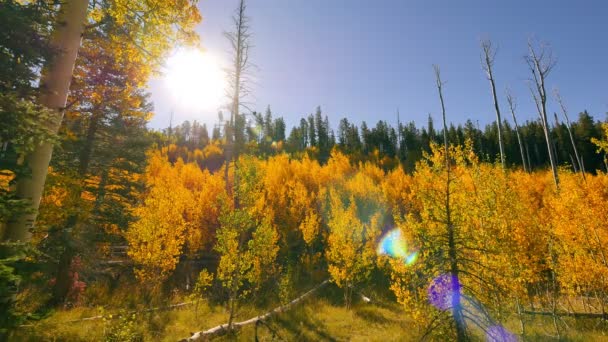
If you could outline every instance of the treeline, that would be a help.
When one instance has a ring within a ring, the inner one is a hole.
[[[288,135],[283,117],[274,117],[269,106],[264,114],[253,112],[250,116],[240,115],[235,126],[235,148],[239,151],[260,156],[271,156],[285,151],[294,157],[306,154],[322,163],[327,162],[332,149],[336,148],[354,160],[363,161],[372,160],[378,162],[385,170],[400,165],[411,173],[425,152],[429,154],[431,143],[443,142],[443,129],[436,129],[433,118],[429,115],[427,124],[421,127],[412,122],[392,125],[387,120],[380,120],[371,128],[364,120],[360,126],[346,118],[341,119],[336,130],[331,127],[327,116],[323,116],[319,106],[314,114],[301,119],[299,125],[292,127]],[[603,138],[601,122],[584,110],[579,113],[577,120],[571,123],[572,134],[582,163],[578,163],[570,139],[566,122],[556,117],[549,130],[555,155],[559,164],[578,170],[582,167],[589,172],[600,170],[607,171],[604,155],[596,153],[596,147],[590,140]],[[530,120],[518,126],[522,143],[523,161],[515,128],[506,119],[501,125],[506,164],[512,167],[520,167],[529,170],[544,169],[550,165],[542,124],[536,120]],[[448,139],[451,144],[462,145],[470,139],[473,150],[484,162],[500,162],[500,153],[496,121],[482,127],[468,119],[464,124],[449,124]],[[203,149],[208,145],[214,143],[221,147],[224,143],[225,127],[231,125],[227,121],[213,127],[211,137],[205,124],[186,121],[180,125],[162,130],[164,136],[158,143],[172,143],[192,149]]]

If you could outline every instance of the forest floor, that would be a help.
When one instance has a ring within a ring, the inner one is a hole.
[[[133,336],[143,336],[143,341],[168,341],[175,342],[200,329],[204,330],[227,322],[228,314],[224,308],[211,306],[203,302],[197,308],[192,305],[169,311],[158,311],[115,319],[109,318],[75,322],[68,321],[99,315],[100,311],[93,308],[81,308],[57,311],[52,316],[33,325],[21,327],[13,338],[17,341],[97,341],[111,340],[121,341]],[[407,334],[413,327],[398,306],[382,307],[370,304],[357,304],[350,311],[342,306],[336,306],[324,299],[314,298],[279,315],[273,317],[257,327],[258,338],[263,341],[408,341]],[[236,336],[236,340],[255,341],[256,325],[250,325],[239,331]],[[236,320],[243,320],[265,312],[257,308],[245,306],[240,308]],[[219,341],[235,340],[233,335],[215,338]]]
[[[378,302],[366,303],[357,301],[349,311],[335,297],[336,291],[331,289],[313,297],[283,313],[272,317],[256,327],[254,324],[245,327],[232,336],[216,337],[215,341],[255,341],[257,334],[258,341],[419,341],[422,333],[402,307],[396,303]],[[208,329],[227,322],[228,315],[224,307],[202,301],[197,305],[192,304],[170,310],[131,314],[123,314],[119,319],[109,313],[121,313],[115,310],[85,307],[56,311],[44,320],[19,328],[10,340],[19,341],[168,341],[175,342],[188,337],[195,331]],[[561,341],[608,341],[606,321],[565,319],[562,323]],[[557,341],[551,317],[537,317],[526,321],[526,341]],[[242,306],[235,321],[241,321],[263,313],[268,310],[251,306]],[[508,320],[506,327],[509,331],[519,332],[519,321],[514,318]],[[104,318],[82,321],[77,320],[102,314]],[[475,339],[486,340],[482,334]],[[518,335],[518,340],[524,340]]]

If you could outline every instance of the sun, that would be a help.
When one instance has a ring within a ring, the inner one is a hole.
[[[215,110],[220,107],[225,96],[225,91],[227,82],[225,73],[222,68],[218,59],[206,52],[196,49],[178,49],[167,60],[164,73],[166,84],[173,98],[175,106],[188,110]]]

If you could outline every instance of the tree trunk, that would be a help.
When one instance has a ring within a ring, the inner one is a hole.
[[[509,91],[507,91],[507,101],[509,105],[511,114],[514,122],[514,125],[520,151],[524,172],[529,172],[529,167],[526,166],[526,160],[524,152],[524,148],[520,134],[518,125],[515,113],[515,106],[516,106],[513,98]]]
[[[519,298],[516,298],[516,302],[517,310],[520,326],[520,328],[521,334],[524,340],[526,335],[525,324],[523,317],[522,308]]]
[[[516,130],[516,134],[520,151],[522,161],[522,165],[524,170],[524,172],[529,172],[526,163],[526,158],[524,153],[524,149],[519,132],[519,130],[517,126],[517,124],[515,124]]]
[[[448,253],[450,268],[450,284],[452,287],[451,309],[456,328],[457,342],[467,341],[466,327],[462,310],[461,299],[461,292],[459,280],[459,271],[456,245],[455,228],[451,220],[450,193],[451,174],[449,152],[449,146],[447,132],[447,127],[445,107],[443,98],[442,89],[443,84],[440,77],[440,71],[438,66],[434,66],[436,78],[436,82],[439,94],[441,104],[443,123],[444,146],[446,175],[446,191],[445,202],[446,224],[448,243]]]
[[[575,161],[571,154],[568,154],[569,157],[572,164],[573,170],[574,173],[578,173],[578,169],[577,167],[578,163],[576,162]]]
[[[57,53],[45,67],[41,81],[42,93],[38,102],[55,111],[55,116],[49,125],[52,132],[57,132],[61,123],[75,63],[83,32],[88,6],[88,0],[69,0],[62,4],[51,40],[52,47],[56,49]],[[31,200],[31,205],[35,212],[14,218],[8,223],[3,239],[9,241],[29,241],[31,237],[31,231],[34,226],[40,201],[42,196],[49,163],[51,159],[53,146],[47,142],[42,144],[26,157],[26,162],[31,170],[31,177],[20,179],[16,187],[16,193],[19,198]]]
[[[87,129],[86,139],[82,150],[79,157],[79,175],[84,178],[88,170],[88,167],[91,159],[91,155],[93,150],[93,145],[95,140],[95,136],[99,127],[99,122],[101,118],[101,114],[99,113],[99,109],[95,108],[93,112],[90,121],[89,125]]]
[[[546,141],[550,163],[555,184],[557,189],[559,186],[559,180],[557,170],[557,165],[556,158],[554,152],[553,143],[551,138],[547,121],[546,114],[542,114],[546,111],[543,109],[541,116],[543,128],[544,136]]]
[[[566,127],[568,130],[568,134],[570,137],[570,142],[574,151],[574,155],[578,164],[578,169],[580,170],[584,180],[586,181],[585,174],[585,166],[583,163],[583,157],[578,155],[578,150],[574,141],[574,136],[572,133],[572,125],[570,125],[570,118],[568,118],[568,112],[566,111],[566,107],[563,102],[562,98],[556,90],[555,94],[557,98],[557,101],[562,109],[562,113],[564,114],[564,118],[566,118]]]
[[[228,326],[229,330],[232,330],[233,326],[234,319],[235,313],[236,297],[236,293],[232,293],[230,294],[229,303],[229,317]]]
[[[64,250],[61,254],[55,277],[55,283],[52,290],[52,297],[49,304],[59,306],[65,304],[71,285],[72,279],[70,272],[71,265],[75,254],[75,250],[68,232],[63,231],[58,234],[61,234],[64,246]],[[69,221],[68,224],[72,224]]]
[[[495,109],[497,123],[498,137],[499,147],[501,162],[503,169],[505,168],[505,161],[504,146],[502,138],[502,122],[501,115],[496,92],[495,81],[493,75],[492,66],[494,61],[495,49],[492,48],[492,43],[488,40],[482,42],[483,57],[485,65],[484,64],[484,69],[486,72],[487,77],[490,83],[494,107]]]
[[[530,157],[529,149],[528,144],[524,142],[524,144],[526,155],[526,159],[528,168],[528,172],[531,172],[532,170],[531,162]]]
[[[545,54],[545,51],[541,51],[541,55],[537,55],[533,47],[531,42],[529,42],[529,50],[530,54],[527,58],[528,64],[533,75],[534,83],[537,91],[531,90],[541,121],[546,142],[552,171],[556,189],[559,189],[559,180],[557,166],[556,156],[553,150],[553,146],[552,139],[550,135],[546,104],[547,100],[546,91],[545,80],[548,74],[554,65],[554,62],[549,54]]]

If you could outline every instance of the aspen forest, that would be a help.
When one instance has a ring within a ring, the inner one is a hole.
[[[0,341],[521,341],[608,341],[608,89],[604,64],[589,56],[605,48],[605,42],[586,40],[584,30],[545,37],[528,25],[522,34],[486,34],[485,21],[463,24],[440,22],[451,15],[432,8],[424,19],[469,43],[462,51],[448,39],[425,42],[406,51],[421,56],[423,66],[401,75],[394,65],[418,62],[404,50],[383,50],[361,33],[341,37],[339,32],[366,13],[386,13],[386,19],[369,19],[384,36],[384,21],[413,21],[399,2],[284,2],[276,0],[0,0]],[[389,109],[350,115],[346,102],[378,104],[393,96],[390,87],[397,87]],[[313,12],[310,25],[293,32],[288,23]],[[347,89],[335,89],[345,73],[361,80]],[[372,67],[362,62],[383,55],[396,55]],[[391,41],[391,47],[418,39],[401,31],[403,42]],[[597,3],[586,10],[608,14],[606,5]],[[342,52],[354,40],[361,55]],[[369,66],[385,85],[381,87],[364,69]],[[313,31],[320,51],[309,51]],[[342,13],[327,22],[324,10]],[[446,1],[442,6],[455,11],[461,5]],[[553,20],[530,14],[543,25]],[[320,99],[309,103],[309,90]]]

